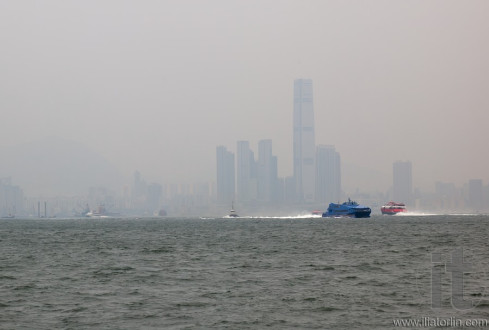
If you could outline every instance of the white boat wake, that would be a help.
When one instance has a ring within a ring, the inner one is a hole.
[[[306,214],[297,214],[299,215],[294,215],[274,216],[247,216],[231,217],[227,215],[222,217],[223,218],[228,219],[226,218],[233,219],[301,219],[318,218],[322,218],[322,216],[320,215]]]
[[[394,215],[395,216],[429,216],[442,215],[440,214],[434,213],[416,212],[410,211],[406,211],[408,212],[401,212]]]
[[[399,213],[393,216],[396,216],[442,216],[444,215],[449,216],[476,216],[479,214],[471,213],[431,213],[419,212],[415,212],[407,211],[409,212],[405,212]]]

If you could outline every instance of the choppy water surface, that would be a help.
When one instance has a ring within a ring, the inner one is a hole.
[[[11,219],[0,221],[0,328],[5,329],[166,329],[207,328],[252,329],[262,328],[343,329],[393,328],[393,319],[430,317],[489,318],[488,264],[489,258],[489,216],[419,216],[387,217],[378,216],[368,219],[272,219],[78,219],[36,220]],[[464,298],[472,302],[473,308],[458,311],[450,305],[451,291],[451,278],[444,265],[450,262],[451,252],[463,247],[466,262],[472,265],[471,271],[464,275]],[[432,253],[441,253],[443,261],[441,272],[443,308],[433,309],[431,299]]]

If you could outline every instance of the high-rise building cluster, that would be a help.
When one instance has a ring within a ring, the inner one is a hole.
[[[230,205],[235,200],[242,204],[265,203],[278,202],[283,200],[284,196],[281,181],[278,177],[277,157],[272,154],[272,140],[267,139],[258,141],[258,158],[255,159],[254,153],[251,149],[248,141],[237,141],[237,161],[235,165],[234,160],[234,154],[222,146],[217,146],[217,199],[219,203]],[[235,189],[235,180],[236,182],[236,191]]]
[[[234,154],[223,146],[218,146],[216,151],[217,169],[217,199],[219,203],[230,204],[235,200],[242,205],[277,203],[283,202],[308,205],[317,204],[323,205],[327,203],[340,200],[341,192],[341,160],[339,154],[332,145],[315,145],[315,135],[313,101],[313,87],[311,79],[296,79],[294,83],[293,106],[293,176],[285,178],[279,178],[277,157],[272,154],[272,140],[262,140],[258,142],[258,156],[255,160],[255,154],[250,147],[249,141],[238,141],[236,148],[236,164],[234,160]]]

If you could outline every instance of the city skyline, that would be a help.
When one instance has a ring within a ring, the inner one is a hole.
[[[254,154],[250,147],[249,141],[237,141],[236,146],[237,162],[235,167],[236,173],[236,179],[233,171],[227,168],[235,164],[226,165],[222,155],[226,147],[217,147],[217,188],[218,202],[223,202],[225,195],[234,202],[236,193],[237,197],[236,201],[243,205],[256,203],[289,202],[300,204],[306,204],[319,203],[326,204],[333,201],[339,201],[342,196],[341,177],[341,157],[332,145],[316,145],[314,134],[315,127],[314,114],[313,83],[311,79],[295,79],[293,99],[294,106],[292,114],[293,120],[293,164],[294,172],[292,176],[279,178],[278,173],[279,164],[272,152],[272,140],[268,139],[258,141],[258,158],[255,162]],[[236,190],[231,193],[228,188],[236,182]]]
[[[273,154],[272,139],[261,139],[257,145],[257,159],[248,141],[236,141],[237,158],[234,152],[221,145],[216,147],[216,176],[214,182],[204,182],[189,184],[182,183],[176,184],[163,181],[146,181],[138,170],[133,173],[133,180],[131,184],[120,182],[111,188],[104,185],[98,170],[107,171],[103,162],[94,153],[90,159],[99,161],[98,165],[88,163],[84,164],[84,176],[87,180],[84,192],[76,195],[69,194],[50,196],[47,190],[38,195],[27,193],[10,177],[0,178],[0,216],[8,217],[17,215],[46,217],[55,215],[68,216],[79,216],[88,211],[96,213],[111,207],[122,213],[144,215],[167,214],[166,208],[175,215],[185,215],[210,212],[217,212],[224,207],[235,204],[248,213],[265,212],[277,212],[277,207],[294,212],[304,209],[321,209],[330,202],[338,202],[350,197],[372,205],[380,205],[389,200],[404,202],[412,210],[447,210],[453,212],[467,211],[478,212],[488,211],[489,199],[489,186],[481,179],[470,179],[460,188],[453,183],[439,181],[435,182],[435,193],[430,193],[413,186],[413,174],[411,161],[397,161],[392,164],[392,182],[390,188],[385,192],[361,190],[347,191],[342,189],[342,166],[340,154],[333,145],[316,145],[315,176],[315,200],[309,202],[297,197],[294,177],[278,177],[278,158]],[[45,183],[60,181],[69,176],[79,176],[81,168],[72,166],[81,159],[75,157],[51,173],[51,177],[47,177],[38,171],[34,176],[41,174]],[[52,139],[51,142],[57,142],[56,151],[77,146]],[[45,155],[44,148],[52,150],[51,144],[44,143],[31,150]],[[70,151],[74,155],[86,154],[76,149]],[[49,213],[46,207],[49,199]],[[71,174],[66,173],[66,169],[70,170]]]
[[[150,181],[194,182],[215,180],[215,146],[222,144],[234,151],[236,141],[247,140],[254,146],[262,139],[272,139],[280,178],[293,175],[292,127],[293,79],[306,76],[314,81],[315,137],[317,144],[332,144],[341,154],[345,190],[386,191],[391,187],[392,163],[401,158],[413,162],[413,187],[434,192],[436,182],[451,182],[460,187],[473,178],[489,182],[489,156],[481,152],[488,137],[485,123],[489,122],[489,62],[488,22],[484,14],[489,10],[489,3],[482,1],[463,3],[452,1],[401,3],[378,1],[362,4],[339,1],[312,1],[307,7],[298,1],[284,1],[278,9],[266,2],[231,3],[211,0],[207,4],[191,0],[191,6],[173,2],[120,5],[111,1],[101,4],[87,2],[39,4],[34,13],[26,3],[8,1],[0,3],[0,38],[4,46],[0,58],[0,107],[3,117],[0,128],[1,177],[10,177],[27,190],[47,189],[40,173],[21,185],[20,168],[26,164],[11,164],[9,159],[16,159],[16,151],[52,135],[82,144],[114,165],[127,182],[138,169]],[[44,144],[37,158],[29,157],[29,161],[52,168],[66,155],[50,152]],[[74,179],[70,186],[80,187]]]
[[[206,215],[215,216],[228,212],[232,194],[232,187],[223,195],[225,199],[218,200],[219,193],[215,183],[176,184],[149,182],[136,170],[132,183],[123,187],[118,192],[102,186],[90,187],[87,193],[76,196],[67,195],[49,196],[35,196],[24,193],[23,189],[10,178],[0,178],[0,216],[4,218],[15,217],[81,217],[87,212],[97,213],[103,210],[121,216],[158,216],[162,214],[176,216]],[[392,177],[399,182],[385,193],[365,192],[341,193],[341,200],[351,198],[371,206],[374,211],[386,202],[394,199],[401,200],[407,204],[410,212],[428,212],[428,214],[465,213],[484,213],[489,211],[489,185],[480,179],[471,179],[461,187],[448,182],[436,182],[435,194],[416,189],[412,195],[414,200],[393,197],[396,191],[409,195],[409,177],[399,179],[394,178],[406,171],[410,175],[411,165],[409,161],[392,163],[396,175]],[[315,209],[323,209],[333,197],[335,185],[335,170],[322,172],[327,176],[319,177],[316,187],[316,203],[310,204],[297,203],[295,195],[290,193],[292,177],[278,178],[273,170],[276,166],[275,158],[272,154],[271,178],[277,179],[274,193],[267,199],[266,189],[259,187],[259,181],[264,182],[259,169],[259,162],[254,162],[255,172],[252,187],[253,194],[248,201],[237,200],[234,204],[247,215],[281,216],[306,212]],[[325,165],[334,168],[340,163],[339,155],[334,151],[334,147],[320,145],[317,150],[318,168]],[[232,162],[233,154],[221,146],[227,160],[231,177],[233,169]],[[264,145],[271,144],[271,140],[263,140]],[[322,198],[321,188],[328,197]],[[330,184],[324,184],[328,179]]]

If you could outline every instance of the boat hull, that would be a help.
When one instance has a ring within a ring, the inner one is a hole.
[[[384,215],[393,215],[404,212],[408,212],[404,203],[400,203],[394,202],[391,201],[381,207],[381,213]]]
[[[328,208],[327,211],[322,214],[322,217],[343,217],[362,218],[366,218],[370,217],[371,211],[369,207],[357,204],[357,203],[349,200],[347,203],[339,204],[331,203]]]
[[[405,209],[387,209],[381,208],[381,213],[384,215],[394,215],[400,213],[407,212],[407,210]]]
[[[341,217],[360,218],[369,218],[371,213],[371,212],[370,208],[369,210],[359,210],[352,212],[324,212],[321,217]]]

